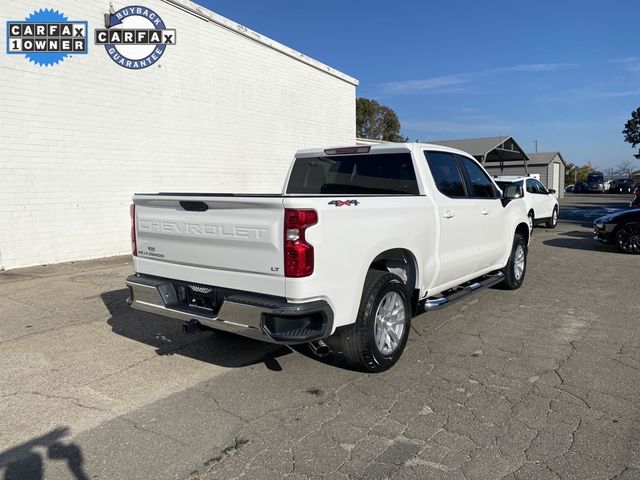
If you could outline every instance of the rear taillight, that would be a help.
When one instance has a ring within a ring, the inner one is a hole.
[[[318,217],[316,210],[296,209],[285,209],[284,235],[285,233],[284,244],[285,276],[298,278],[309,276],[314,272],[314,247],[306,241],[305,232],[307,228],[317,223]]]
[[[136,225],[135,208],[135,204],[130,204],[131,230],[131,248],[133,256],[137,256],[137,252],[136,231]]]

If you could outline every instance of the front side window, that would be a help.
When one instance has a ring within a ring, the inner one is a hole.
[[[546,188],[538,180],[534,180],[534,184],[536,188],[537,192],[536,193],[544,194],[548,194],[548,192]]]
[[[429,167],[437,187],[440,192],[449,197],[465,197],[466,195],[462,177],[453,154],[446,152],[431,151],[425,152],[425,156]]]
[[[528,193],[538,193],[536,188],[535,183],[533,179],[527,179],[526,182],[526,189]]]
[[[471,185],[471,196],[478,198],[497,198],[497,192],[492,181],[483,169],[474,161],[466,157],[458,156],[463,168],[467,175]]]

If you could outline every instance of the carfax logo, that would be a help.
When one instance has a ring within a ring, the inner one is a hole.
[[[52,9],[41,9],[32,13],[24,21],[18,20],[7,20],[7,54],[22,54],[30,61],[37,65],[44,66],[54,65],[62,61],[71,54],[87,54],[87,21],[69,20],[65,15]]]
[[[109,14],[105,15],[106,28],[95,30],[95,44],[104,46],[110,58],[119,65],[126,68],[136,70],[146,68],[156,63],[163,55],[167,45],[174,45],[176,41],[176,29],[166,29],[165,24],[161,17],[151,9],[140,6],[128,6]]]

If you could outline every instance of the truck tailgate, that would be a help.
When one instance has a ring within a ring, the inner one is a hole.
[[[182,196],[178,194],[134,195],[137,250],[137,272],[157,275],[161,271],[184,277],[189,281],[196,281],[193,274],[197,270],[199,279],[210,278],[207,284],[224,283],[228,286],[235,283],[234,279],[244,278],[246,283],[250,283],[252,277],[257,278],[259,284],[269,284],[269,294],[284,296],[283,235],[284,210],[282,196]],[[246,284],[243,289],[256,291],[250,284]]]

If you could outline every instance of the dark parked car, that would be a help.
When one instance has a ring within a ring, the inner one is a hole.
[[[595,171],[587,175],[585,190],[586,192],[595,193],[604,193],[604,173]]]
[[[579,182],[575,184],[572,191],[574,193],[581,193],[586,192],[586,183],[584,182]]]
[[[594,221],[594,230],[595,238],[615,245],[625,253],[640,254],[640,208],[636,208],[607,215],[599,218]]]
[[[635,182],[631,179],[618,179],[612,181],[609,189],[609,193],[632,193],[633,191]]]

